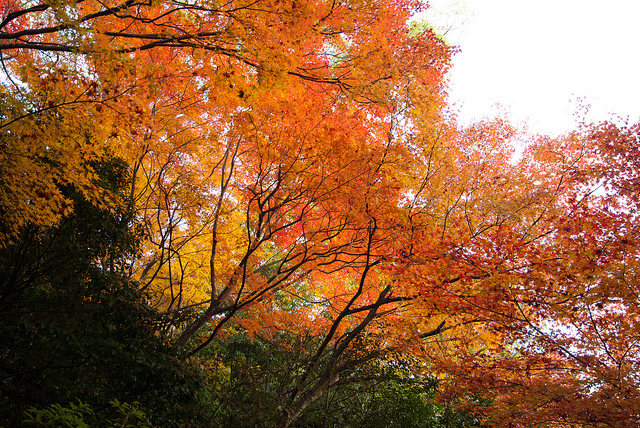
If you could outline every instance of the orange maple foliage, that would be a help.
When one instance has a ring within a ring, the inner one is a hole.
[[[192,355],[237,328],[264,337],[281,333],[318,338],[314,349],[299,349],[298,375],[284,400],[280,427],[290,426],[327,388],[357,379],[354,368],[371,361],[391,361],[398,353],[411,353],[456,396],[481,395],[494,400],[486,415],[501,426],[566,425],[631,426],[638,423],[638,381],[637,216],[638,126],[593,125],[557,139],[542,137],[530,141],[522,157],[514,157],[513,142],[521,136],[506,121],[497,119],[461,129],[445,110],[444,76],[452,50],[430,31],[417,31],[407,20],[421,5],[411,0],[346,1],[180,2],[99,1],[15,2],[1,10],[0,51],[5,69],[0,128],[2,132],[0,202],[3,218],[0,245],[7,245],[23,225],[51,225],[73,209],[58,188],[73,185],[105,210],[119,202],[135,207],[148,236],[132,274],[148,295],[149,303],[165,314],[164,332]],[[96,187],[91,162],[106,153],[127,159],[133,179],[128,201],[118,201]]]
[[[554,140],[543,137],[531,142],[519,163],[514,165],[512,178],[502,176],[502,207],[511,206],[509,212],[494,214],[497,221],[488,235],[490,240],[477,248],[459,247],[455,257],[466,269],[459,279],[446,285],[446,292],[459,299],[461,303],[450,316],[481,323],[483,331],[493,332],[501,340],[483,345],[453,335],[447,345],[458,357],[452,361],[447,354],[433,355],[443,373],[466,382],[457,382],[453,390],[459,393],[462,384],[468,392],[493,397],[495,401],[489,413],[500,426],[635,426],[638,421],[638,387],[637,370],[640,354],[637,349],[638,325],[637,289],[633,276],[636,262],[637,194],[631,194],[637,174],[633,166],[640,127],[604,123],[584,126],[581,130]],[[503,193],[516,184],[518,203]]]

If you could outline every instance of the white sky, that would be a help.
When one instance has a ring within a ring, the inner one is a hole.
[[[468,0],[461,2],[450,0],[429,0],[433,10],[426,14],[425,19],[453,28],[447,35],[450,42],[459,45],[461,52],[454,57],[454,64],[450,74],[451,84],[450,98],[461,110],[461,120],[465,122],[497,113],[495,105],[500,104],[515,122],[527,121],[531,131],[555,134],[573,128],[573,117],[578,105],[575,100],[581,97],[592,106],[590,118],[598,120],[609,118],[613,113],[636,121],[640,120],[640,0]],[[456,14],[462,3],[466,12]]]

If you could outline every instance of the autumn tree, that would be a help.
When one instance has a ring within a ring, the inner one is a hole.
[[[493,401],[491,418],[499,424],[575,424],[635,425],[636,299],[635,275],[637,126],[591,125],[560,138],[531,138],[522,157],[514,156],[514,143],[524,138],[502,118],[461,128],[445,108],[444,76],[452,50],[430,31],[409,21],[421,5],[413,1],[271,1],[218,3],[213,1],[7,2],[1,12],[0,47],[5,77],[2,81],[0,209],[3,213],[0,246],[11,247],[26,229],[54,227],[73,215],[78,199],[89,201],[99,210],[114,213],[131,206],[146,238],[130,261],[130,277],[150,307],[161,315],[158,331],[201,365],[224,371],[206,349],[221,349],[236,332],[276,344],[295,359],[295,369],[281,386],[274,426],[289,427],[304,419],[328,392],[360,382],[363,366],[392,367],[398,355],[411,355],[454,396]],[[100,184],[96,161],[106,153],[119,153],[130,167],[131,183],[123,199]],[[112,259],[101,253],[100,266],[105,270]],[[83,197],[70,198],[64,189],[73,189]]]
[[[638,314],[632,273],[637,229],[634,187],[637,176],[634,157],[639,134],[637,125],[606,123],[584,125],[577,131],[556,139],[542,137],[532,140],[521,159],[510,168],[515,175],[496,174],[495,167],[482,180],[483,186],[500,186],[491,192],[502,197],[494,201],[484,196],[482,212],[489,214],[479,218],[468,212],[469,197],[461,195],[456,209],[465,214],[451,232],[472,231],[493,216],[496,221],[479,247],[457,247],[451,257],[458,272],[448,279],[433,279],[433,269],[423,271],[425,264],[418,265],[410,275],[457,302],[449,316],[462,322],[473,322],[475,334],[486,335],[481,343],[467,335],[445,333],[440,339],[447,352],[442,354],[442,348],[426,350],[442,375],[455,380],[451,391],[485,395],[495,401],[489,412],[495,423],[505,426],[633,426],[637,424],[636,398],[638,385],[633,369],[638,357],[635,327]],[[480,127],[472,134],[474,140],[487,140],[487,135],[478,136],[478,130],[486,132],[486,127]]]
[[[204,343],[212,341],[230,319],[249,311],[262,311],[278,290],[298,290],[332,270],[343,279],[362,283],[347,311],[364,291],[367,272],[379,262],[373,252],[384,248],[378,226],[391,227],[380,216],[393,209],[402,188],[391,173],[395,160],[407,153],[397,136],[415,102],[421,104],[421,113],[435,121],[442,101],[442,79],[450,50],[430,32],[412,31],[407,21],[418,3],[312,3],[216,4],[63,2],[59,4],[10,4],[3,12],[1,47],[7,75],[4,90],[17,106],[9,109],[2,127],[7,138],[16,142],[2,154],[12,167],[6,177],[31,175],[43,189],[16,180],[3,183],[6,211],[16,212],[20,222],[10,221],[3,239],[9,244],[24,225],[55,223],[74,208],[55,187],[61,182],[80,190],[103,209],[109,209],[108,194],[96,193],[90,160],[107,147],[124,154],[132,169],[133,180],[128,202],[136,206],[148,237],[134,276],[154,307],[166,313],[165,333],[195,353],[200,347],[189,341],[205,327],[212,328]],[[47,115],[68,127],[69,141],[55,137],[55,145],[44,138],[50,129],[63,129],[46,122],[34,131],[28,120],[40,120]],[[318,360],[336,336],[345,311],[313,360]],[[383,290],[375,307],[399,300]],[[192,309],[198,315],[193,323],[181,324],[183,314]],[[297,414],[311,402],[306,399],[295,404]],[[324,379],[315,389],[319,392],[330,385]],[[54,164],[53,175],[45,173],[47,164]],[[84,153],[77,151],[86,142],[92,142]],[[87,131],[75,129],[78,123],[87,124]],[[27,204],[19,210],[13,200]],[[27,162],[20,171],[18,158]]]

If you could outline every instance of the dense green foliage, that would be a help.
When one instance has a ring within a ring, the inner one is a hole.
[[[115,399],[124,402],[139,401],[155,419],[162,421],[164,411],[192,398],[196,388],[196,380],[185,362],[167,342],[166,336],[158,334],[161,315],[150,309],[138,287],[126,274],[129,262],[137,253],[138,229],[125,206],[107,212],[92,205],[73,189],[67,188],[63,192],[74,201],[75,213],[49,228],[27,227],[16,242],[0,251],[0,408],[0,420],[15,426],[23,417],[24,410],[32,406],[39,408],[55,403],[65,404],[79,400],[91,406],[98,420],[110,410],[109,402]],[[94,165],[101,178],[100,185],[117,194],[128,186],[128,167],[116,158]]]
[[[334,427],[356,428],[399,427],[446,428],[479,426],[479,420],[472,415],[457,410],[449,404],[438,402],[438,381],[428,375],[416,377],[415,373],[420,372],[417,361],[406,355],[399,354],[384,363],[369,364],[341,373],[340,379],[312,403],[303,413],[294,426],[299,428]],[[310,337],[293,339],[283,334],[274,339],[249,338],[242,332],[223,340],[202,359],[218,363],[213,368],[212,384],[216,386],[217,392],[212,397],[212,426],[235,427],[267,427],[276,425],[286,397],[300,380],[299,373],[306,357],[299,349],[314,349],[316,338]]]

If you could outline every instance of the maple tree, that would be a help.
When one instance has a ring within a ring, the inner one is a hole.
[[[637,424],[635,401],[638,385],[633,367],[637,364],[636,302],[634,281],[629,277],[635,263],[636,196],[631,194],[635,182],[634,155],[639,136],[637,125],[604,123],[584,126],[581,130],[554,140],[544,137],[532,142],[520,161],[510,168],[515,175],[496,174],[495,166],[481,181],[485,187],[500,186],[491,191],[499,199],[481,198],[490,215],[481,217],[484,225],[468,211],[471,199],[463,193],[448,218],[455,223],[455,210],[463,214],[455,228],[455,252],[435,255],[440,266],[447,262],[458,271],[439,279],[433,277],[435,270],[420,264],[412,275],[420,276],[419,284],[431,283],[435,293],[429,298],[459,323],[470,322],[482,325],[480,334],[494,333],[480,343],[473,336],[453,335],[445,342],[449,353],[438,355],[439,350],[427,350],[437,362],[435,366],[457,379],[466,378],[467,392],[481,393],[496,399],[490,410],[493,420],[504,426],[556,425],[563,426],[627,426]],[[465,230],[475,239],[485,240],[472,232],[477,224],[490,240],[477,247],[457,244],[469,237],[458,235]],[[459,301],[458,306],[436,301],[443,292]],[[487,220],[492,217],[496,220],[492,226]],[[507,197],[514,190],[516,199]]]
[[[330,391],[354,388],[371,380],[368,368],[388,369],[408,355],[422,362],[413,369],[438,377],[441,390],[473,404],[494,402],[480,411],[504,426],[541,423],[625,426],[637,422],[637,290],[635,286],[638,125],[595,124],[558,138],[532,137],[522,155],[514,155],[514,142],[523,137],[502,118],[461,128],[446,108],[444,77],[452,49],[424,26],[411,24],[409,18],[422,6],[413,0],[220,2],[211,1],[103,2],[87,1],[6,2],[1,10],[0,51],[3,68],[1,116],[0,246],[9,251],[24,244],[24,228],[41,233],[73,216],[79,199],[90,201],[98,211],[116,213],[129,208],[146,236],[135,256],[107,246],[93,257],[97,268],[133,279],[156,315],[154,328],[196,362],[224,377],[226,366],[207,350],[221,349],[240,333],[295,357],[295,369],[278,385],[278,406],[270,410],[274,426],[294,426]],[[100,179],[100,161],[115,153],[126,161],[132,178],[127,192],[115,192]],[[83,196],[69,197],[69,188]]]

